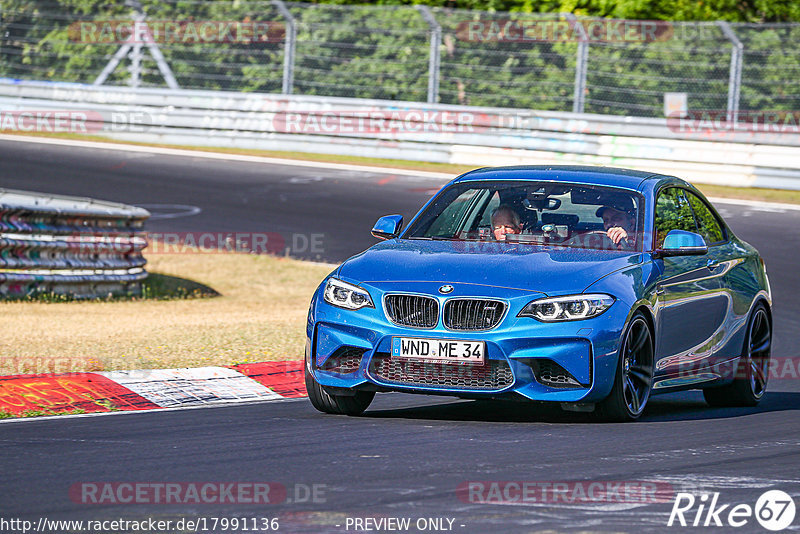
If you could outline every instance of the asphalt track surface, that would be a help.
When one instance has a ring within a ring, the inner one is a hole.
[[[790,373],[772,381],[763,402],[755,409],[710,409],[697,391],[653,397],[642,420],[634,424],[593,424],[587,416],[518,404],[487,403],[397,394],[380,394],[362,418],[319,415],[305,400],[158,412],[18,421],[0,424],[0,518],[47,519],[165,519],[229,517],[279,517],[282,532],[347,532],[347,517],[453,518],[453,532],[623,531],[695,531],[701,528],[666,527],[675,492],[719,494],[719,503],[754,505],[764,490],[781,489],[797,499],[800,494],[800,378]],[[442,184],[434,179],[287,166],[280,166],[0,141],[0,187],[96,197],[140,205],[186,205],[201,208],[194,216],[154,219],[148,228],[157,232],[215,231],[276,232],[286,236],[324,234],[322,251],[291,250],[294,255],[336,262],[374,243],[368,231],[377,216],[393,212],[409,217]],[[773,291],[775,324],[773,357],[798,359],[797,334],[800,329],[796,262],[800,248],[800,211],[765,210],[725,203],[718,205],[736,234],[758,247],[766,261]],[[267,505],[147,504],[89,505],[71,501],[67,492],[72,484],[95,481],[142,482],[277,482],[287,487],[289,501]],[[657,481],[665,491],[662,503],[617,502],[583,503],[549,502],[486,504],[459,497],[457,487],[469,481]],[[304,502],[305,488],[320,484],[317,502]],[[752,517],[738,532],[766,532]],[[157,214],[178,213],[180,209],[164,207],[152,210]],[[697,506],[686,517],[693,521]]]

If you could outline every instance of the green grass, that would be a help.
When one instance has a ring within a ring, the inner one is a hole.
[[[141,299],[156,300],[188,299],[213,297],[220,296],[218,292],[212,288],[196,281],[160,273],[149,273],[148,278],[142,283],[142,290]]]
[[[82,409],[76,409],[60,412],[44,409],[35,410],[33,409],[23,410],[20,414],[16,414],[6,411],[0,410],[0,419],[22,418],[50,416],[83,414],[87,412]]]
[[[90,299],[96,302],[101,301],[109,302],[127,300],[167,300],[204,298],[220,296],[214,289],[195,281],[155,272],[150,272],[148,278],[142,282],[142,289],[140,294],[120,294],[112,295]],[[7,298],[8,301],[17,301],[51,303],[59,303],[84,301],[88,299],[49,291],[39,291],[16,297],[12,296]]]

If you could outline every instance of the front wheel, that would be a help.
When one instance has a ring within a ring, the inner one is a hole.
[[[653,360],[654,351],[653,334],[648,322],[642,313],[637,312],[633,317],[625,333],[619,355],[615,377],[615,381],[609,396],[598,404],[599,416],[604,420],[612,422],[624,422],[636,420],[643,413],[652,388],[654,364]]]
[[[738,406],[751,407],[757,405],[766,391],[768,376],[768,371],[771,348],[771,328],[765,305],[759,303],[754,310],[749,321],[746,339],[733,382],[728,385],[721,387],[704,389],[703,393],[706,401],[709,405],[717,407],[733,407]]]
[[[319,411],[324,413],[333,414],[354,416],[362,414],[370,404],[374,397],[375,392],[357,391],[352,395],[336,395],[328,393],[314,378],[306,367],[305,369],[305,383],[309,399],[314,407]]]

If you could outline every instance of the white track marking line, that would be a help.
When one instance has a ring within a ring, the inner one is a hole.
[[[724,204],[730,204],[747,206],[764,211],[772,211],[770,212],[790,210],[791,211],[800,211],[800,205],[794,204],[760,201],[729,198],[711,197],[707,197],[709,201],[715,204],[719,203]]]
[[[30,137],[0,134],[0,140],[34,143],[130,152],[205,158],[313,168],[337,170],[357,171],[428,178],[448,181],[456,177],[458,173],[444,173],[372,166],[319,162],[256,156],[251,156],[204,151],[121,144],[110,142],[98,142]],[[768,210],[783,210],[800,211],[800,205],[772,202],[715,197],[707,197],[713,203],[720,203],[741,205]]]
[[[255,380],[233,369],[214,366],[194,368],[96,372],[127,388],[159,406],[168,407],[230,402],[236,402],[244,400],[282,398],[281,396]]]
[[[418,177],[422,177],[448,181],[456,177],[457,173],[443,173],[371,166],[306,161],[300,160],[201,151],[111,143],[30,137],[2,134],[0,140],[97,149],[189,157],[281,165],[335,170],[358,171],[368,173],[391,174]]]

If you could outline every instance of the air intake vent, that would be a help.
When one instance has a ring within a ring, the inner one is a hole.
[[[482,299],[450,299],[445,303],[444,312],[444,324],[448,329],[462,331],[479,331],[492,329],[499,324],[505,312],[506,305],[503,301]]]
[[[537,381],[544,385],[555,388],[579,388],[584,386],[577,381],[572,375],[561,366],[552,360],[546,359],[534,359],[530,363]]]
[[[508,363],[503,360],[487,360],[484,365],[460,365],[449,363],[423,362],[393,358],[387,353],[378,353],[373,356],[370,365],[370,372],[375,379],[385,383],[468,390],[500,390],[510,386],[514,383],[514,376]]]
[[[361,362],[362,356],[366,349],[354,347],[343,347],[339,349],[324,362],[322,369],[326,371],[341,374],[347,374],[355,372],[359,369]]]
[[[435,298],[413,295],[387,295],[385,298],[385,304],[387,313],[392,322],[398,325],[419,328],[434,328],[438,321],[438,302]]]

